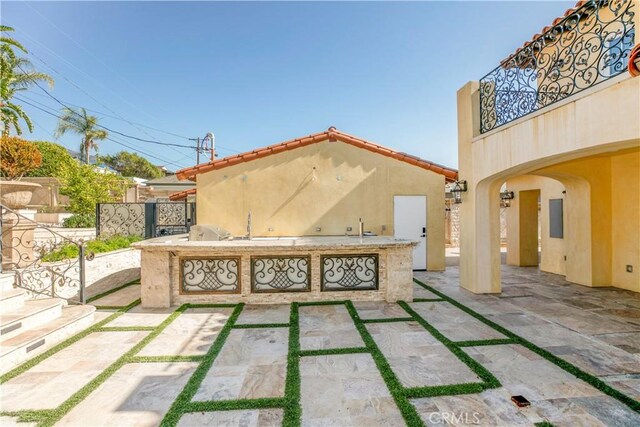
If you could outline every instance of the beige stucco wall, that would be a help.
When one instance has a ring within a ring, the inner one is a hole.
[[[511,202],[511,206],[506,209],[507,219],[507,264],[521,266],[533,264],[521,260],[521,249],[520,232],[522,219],[531,222],[530,226],[535,224],[536,234],[539,220],[540,234],[540,270],[556,274],[565,275],[565,262],[564,257],[566,253],[565,242],[568,224],[566,218],[567,205],[563,204],[563,208],[565,212],[564,218],[565,238],[550,238],[549,233],[549,199],[564,199],[564,187],[560,182],[553,179],[531,175],[523,175],[508,180],[506,184],[507,189],[515,192],[515,197]],[[534,190],[538,190],[540,199],[540,210],[538,218],[537,209],[534,217],[529,217],[530,212],[522,212],[520,208],[522,198],[520,193],[525,193]],[[526,249],[531,250],[529,246],[532,242],[522,242]],[[537,253],[538,242],[536,238],[534,249]]]
[[[324,141],[304,147],[197,175],[197,224],[217,225],[238,236],[246,235],[248,211],[252,212],[253,236],[344,235],[348,226],[353,228],[350,234],[357,234],[359,217],[364,221],[365,229],[380,235],[394,235],[393,195],[427,195],[427,269],[432,270],[444,270],[444,219],[445,215],[444,196],[445,176],[406,163],[358,148],[345,143]]]
[[[640,292],[640,149],[633,152],[611,157],[611,163],[612,177],[611,181],[612,193],[612,283],[619,287]],[[632,265],[633,273],[626,272],[626,265]]]
[[[609,80],[562,101],[485,134],[479,135],[479,105],[478,82],[470,82],[458,91],[459,178],[468,182],[469,190],[463,197],[461,208],[461,260],[460,273],[462,286],[474,292],[491,293],[500,291],[499,216],[499,188],[506,180],[525,174],[536,173],[560,180],[567,190],[565,207],[572,206],[566,213],[566,223],[572,223],[574,232],[571,237],[565,235],[567,256],[566,269],[567,280],[590,286],[617,286],[633,289],[638,276],[625,276],[613,267],[624,258],[637,259],[633,251],[625,251],[625,255],[614,255],[614,236],[619,239],[624,233],[611,231],[624,225],[637,230],[637,222],[633,223],[633,214],[627,219],[619,217],[613,212],[622,201],[615,201],[616,195],[612,190],[614,175],[618,181],[637,176],[638,170],[631,160],[597,160],[595,156],[610,156],[618,151],[637,148],[640,144],[640,78],[633,78],[625,74]],[[611,171],[617,161],[629,163],[629,167],[619,172]],[[571,164],[575,159],[595,159],[585,163]]]

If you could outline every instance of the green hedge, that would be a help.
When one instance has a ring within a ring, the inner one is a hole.
[[[113,236],[105,239],[99,239],[88,241],[85,245],[88,252],[99,253],[111,252],[119,249],[128,248],[133,243],[142,240],[139,236]],[[79,249],[77,245],[72,243],[68,243],[42,257],[42,262],[53,262],[73,258],[77,258],[79,254]]]

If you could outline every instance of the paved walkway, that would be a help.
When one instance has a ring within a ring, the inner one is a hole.
[[[573,285],[533,269],[503,267],[504,294],[500,296],[476,296],[458,288],[456,266],[443,273],[417,273],[415,277],[433,287],[414,286],[416,302],[408,304],[356,303],[255,306],[193,307],[165,310],[145,310],[137,306],[126,312],[105,311],[86,335],[28,369],[1,377],[1,425],[28,425],[111,426],[200,425],[248,426],[297,425],[312,426],[479,425],[516,426],[548,421],[555,425],[640,426],[640,414],[610,394],[640,399],[640,295],[612,289],[591,289]],[[546,350],[585,372],[588,377],[612,385],[614,391],[606,394],[540,355]],[[126,288],[111,295],[107,305],[124,306],[139,296]],[[517,408],[510,399],[520,394],[532,403],[528,408]],[[531,348],[513,338],[513,333],[533,343]]]

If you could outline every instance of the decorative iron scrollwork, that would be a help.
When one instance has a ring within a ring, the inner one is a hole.
[[[366,255],[325,255],[321,256],[321,267],[322,291],[359,290],[378,290],[378,254],[368,254]]]
[[[586,3],[504,61],[495,69],[480,80],[481,133],[489,131],[575,94],[625,72],[629,55],[634,43],[634,12],[638,14],[632,0],[593,0]]]
[[[180,293],[236,293],[240,292],[240,258],[183,258],[180,260],[181,266],[181,278],[182,282],[180,288]]]
[[[252,292],[281,292],[283,291],[296,292],[310,291],[310,256],[257,256],[251,258],[251,266],[252,288]]]
[[[46,255],[64,246],[76,246],[77,252],[81,253],[81,242],[77,242],[47,227],[32,220],[5,206],[0,205],[0,215],[2,250],[1,262],[3,271],[15,271],[15,286],[25,289],[29,298],[54,297],[66,299],[70,303],[77,303],[82,302],[81,296],[84,289],[84,285],[82,277],[82,266],[78,255],[69,259],[48,262]],[[34,238],[34,232],[38,230],[38,242]]]
[[[125,236],[134,236],[145,237],[145,203],[102,203],[98,205],[98,236],[120,235]]]

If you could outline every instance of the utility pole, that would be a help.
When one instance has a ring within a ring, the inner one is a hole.
[[[203,153],[203,154],[208,152],[210,157],[210,161],[214,161],[215,157],[215,137],[212,132],[208,132],[204,138],[196,137],[198,138],[190,138],[190,140],[196,142],[196,165],[200,164],[200,154]]]

